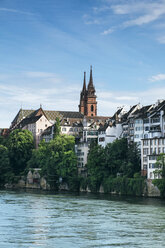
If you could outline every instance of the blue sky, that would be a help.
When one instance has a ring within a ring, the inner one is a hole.
[[[155,103],[157,99],[164,99],[165,93],[165,0],[159,0],[155,1],[149,0],[60,0],[0,0],[0,122],[0,127],[8,127],[22,105],[23,109],[36,109],[42,104],[43,109],[52,110],[65,110],[78,111],[79,97],[83,82],[83,72],[87,71],[87,82],[89,78],[90,65],[93,65],[93,76],[98,98],[98,115],[112,115],[118,106],[126,106],[126,108],[139,102],[143,105]]]

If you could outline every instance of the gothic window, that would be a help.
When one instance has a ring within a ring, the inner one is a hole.
[[[91,106],[91,110],[93,113],[94,109],[93,105],[91,105]]]

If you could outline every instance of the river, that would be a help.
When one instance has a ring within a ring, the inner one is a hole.
[[[100,247],[141,248],[165,248],[165,201],[158,199],[151,199],[120,197],[114,197],[103,195],[83,194],[79,195],[69,194],[59,194],[18,191],[8,191],[0,190],[0,248],[5,248],[26,247],[31,248],[35,247],[56,248],[91,248]]]

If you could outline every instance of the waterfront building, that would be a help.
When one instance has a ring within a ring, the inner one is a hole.
[[[92,68],[91,66],[88,86],[86,86],[86,73],[84,73],[83,86],[80,95],[79,111],[53,111],[43,110],[41,106],[36,110],[23,109],[21,108],[11,124],[10,131],[11,131],[17,128],[27,129],[33,133],[35,144],[37,149],[40,140],[44,139],[48,143],[54,136],[54,125],[58,117],[60,121],[61,131],[62,134],[71,135],[75,136],[76,144],[75,149],[78,160],[78,167],[82,173],[87,162],[87,158],[91,141],[94,140],[98,142],[98,144],[104,147],[109,143],[111,143],[115,140],[123,137],[127,139],[129,143],[136,142],[141,152],[141,169],[142,175],[147,175],[147,177],[153,179],[154,177],[154,168],[153,164],[155,163],[157,155],[161,152],[165,152],[163,140],[165,136],[165,100],[158,100],[155,104],[141,107],[140,104],[133,105],[127,113],[123,108],[124,107],[118,109],[112,117],[97,116],[97,109],[96,92],[93,81]],[[6,129],[0,132],[3,133],[9,133]],[[156,151],[153,158],[152,150]],[[157,145],[152,146],[152,142]]]
[[[121,123],[123,113],[125,113],[123,109],[124,108],[119,108],[115,114],[112,117],[108,119],[104,125],[101,125],[99,129],[98,130],[98,144],[104,147],[105,148],[108,143],[112,143],[115,140],[121,138],[122,132],[122,121]]]
[[[156,165],[157,158],[161,153],[165,153],[165,137],[153,137],[155,138],[150,138],[142,139],[141,159],[142,161],[142,175],[147,175],[148,180],[149,179],[153,179],[160,178],[160,175],[154,173],[157,168],[157,163]]]

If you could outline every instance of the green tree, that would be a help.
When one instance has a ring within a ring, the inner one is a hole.
[[[32,133],[28,130],[21,130],[17,129],[10,133],[8,140],[8,144],[10,163],[14,173],[17,174],[18,174],[21,172],[23,172],[27,165],[27,161],[31,158],[32,152],[33,147],[34,149],[34,143]]]
[[[107,176],[111,176],[116,177],[117,173],[122,173],[124,172],[123,169],[127,164],[128,160],[128,144],[127,139],[123,138],[123,139],[116,140],[112,143],[109,143],[105,148],[106,164]]]
[[[154,173],[157,174],[161,175],[164,180],[165,178],[165,154],[163,153],[162,153],[157,157],[156,166],[157,168]]]
[[[11,175],[12,171],[11,170],[9,158],[8,148],[2,145],[0,145],[0,185],[4,185],[7,180],[8,176]]]
[[[105,157],[104,148],[97,144],[91,144],[88,156],[87,166],[86,164],[88,171],[88,178],[90,189],[93,191],[97,191],[99,188],[105,176],[106,171],[105,168]]]
[[[5,145],[6,141],[6,139],[2,136],[0,134],[0,145]]]
[[[58,117],[57,116],[56,121],[54,125],[54,138],[59,135],[60,135],[61,129],[60,125],[60,121]]]
[[[133,178],[135,173],[138,174],[136,173],[140,172],[141,168],[141,164],[140,151],[137,145],[137,143],[132,143],[128,144],[127,158],[127,162],[123,168],[122,171],[123,169],[123,175],[124,175],[130,178]]]
[[[64,182],[68,183],[71,188],[72,185],[74,189],[74,182],[76,182],[77,178],[77,159],[74,150],[75,140],[73,136],[62,135],[58,135],[52,140],[48,143],[42,141],[39,146],[38,150],[34,150],[32,154],[32,156],[28,164],[29,167],[40,167],[42,170],[42,175],[45,176],[52,189],[58,189],[59,183],[60,183],[60,179]]]

